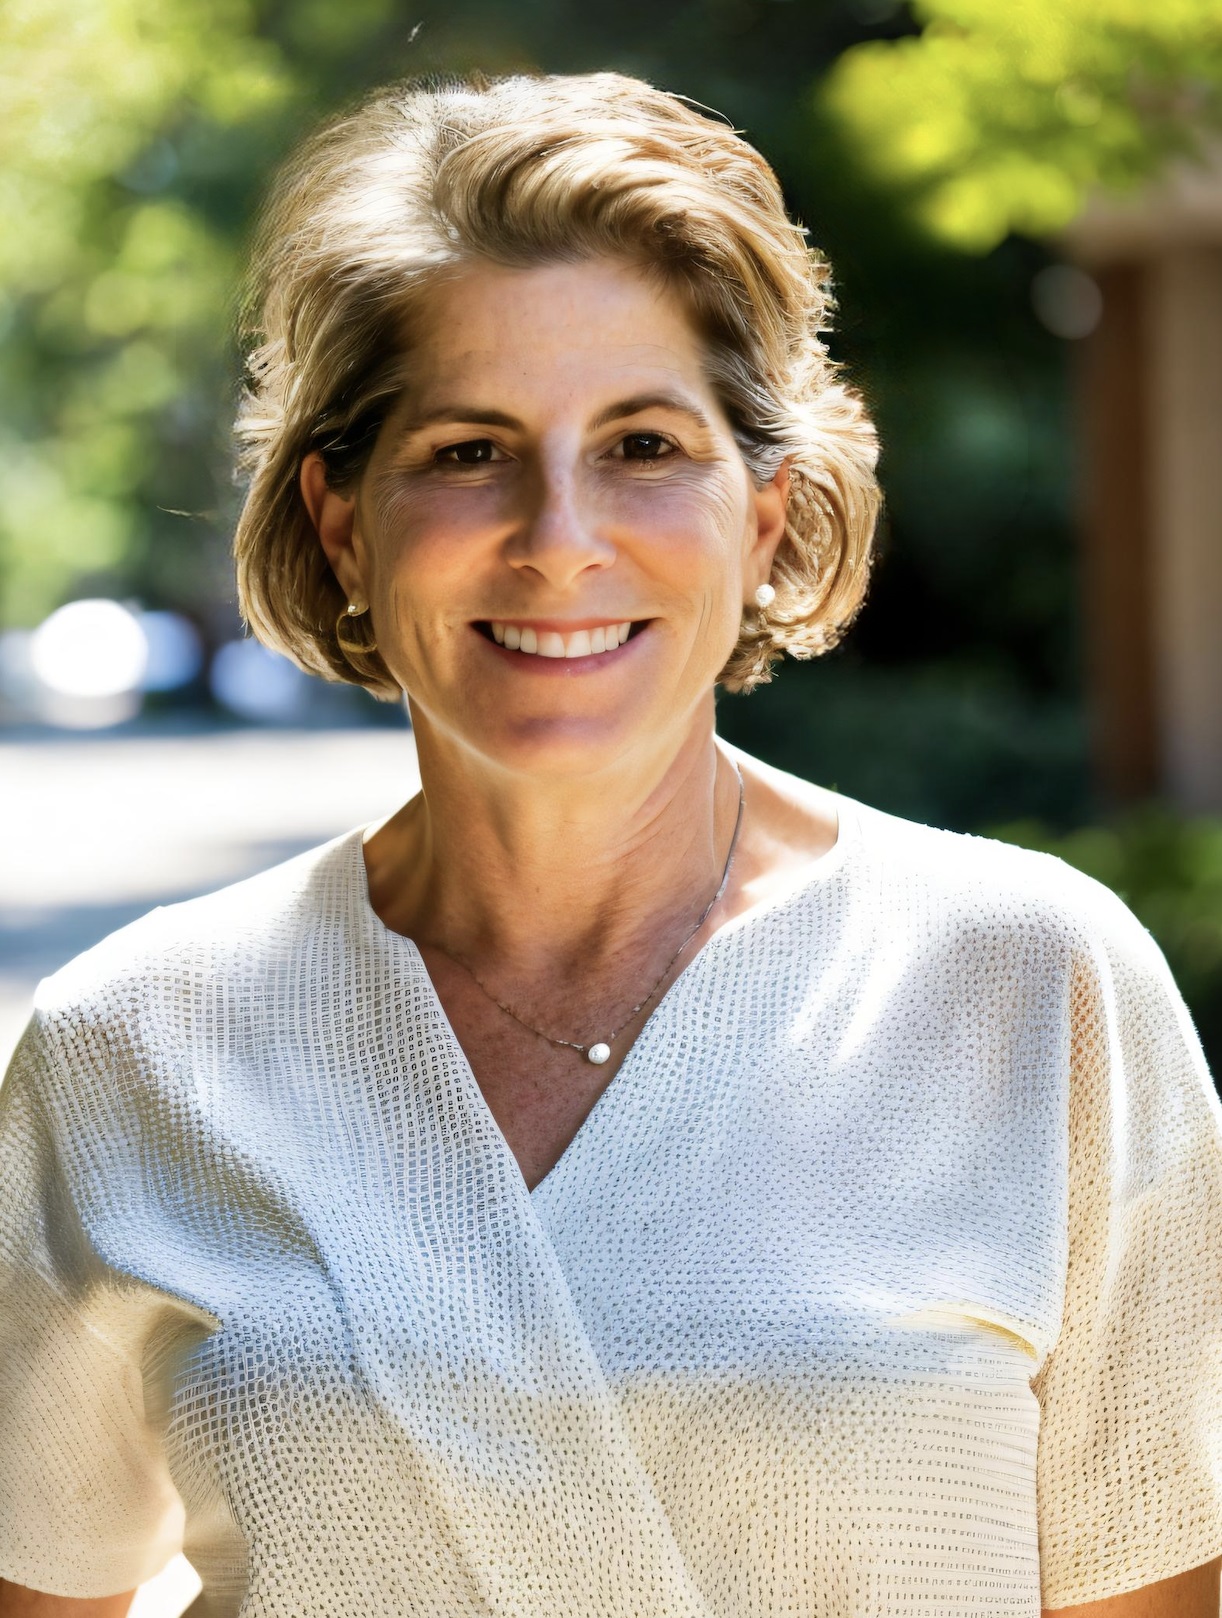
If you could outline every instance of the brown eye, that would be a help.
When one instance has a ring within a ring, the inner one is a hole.
[[[489,464],[493,461],[496,454],[496,447],[489,439],[466,441],[441,448],[435,452],[435,460],[442,462],[467,466]]]
[[[659,433],[642,432],[626,435],[621,442],[624,459],[639,461],[650,461],[664,458],[672,449],[670,442]]]

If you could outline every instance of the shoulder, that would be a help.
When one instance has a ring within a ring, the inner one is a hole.
[[[47,1029],[111,1020],[119,1010],[131,1016],[180,1000],[192,991],[256,978],[268,983],[274,967],[306,949],[331,918],[338,918],[353,901],[353,876],[362,833],[358,828],[257,874],[194,899],[155,909],[107,936],[38,984],[34,999],[35,1020]]]
[[[1141,955],[1157,949],[1145,928],[1113,890],[1053,855],[979,835],[952,831],[900,817],[772,767],[734,748],[732,752],[766,792],[774,822],[784,822],[784,837],[812,852],[811,873],[843,871],[861,904],[875,906],[882,917],[898,926],[906,915],[928,927],[939,922],[981,932],[1024,930],[1067,945]]]
[[[1002,932],[1055,948],[1069,957],[1166,973],[1161,952],[1147,929],[1113,890],[1054,855],[974,834],[956,832],[903,819],[853,800],[842,799],[844,823],[857,838],[857,858],[869,882],[911,902],[922,901],[929,915],[956,924],[981,938]]]

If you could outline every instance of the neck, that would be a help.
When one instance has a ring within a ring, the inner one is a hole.
[[[738,812],[739,790],[735,768],[715,743],[710,713],[667,753],[649,748],[589,777],[542,780],[487,768],[421,722],[416,731],[423,791],[374,834],[365,848],[373,906],[389,927],[476,964],[512,960],[515,976],[554,973],[576,958],[594,972],[655,936],[662,953],[694,925],[721,882]]]

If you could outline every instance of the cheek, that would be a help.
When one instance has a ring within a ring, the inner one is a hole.
[[[430,601],[439,603],[452,596],[458,582],[470,577],[471,539],[488,526],[492,507],[492,491],[470,489],[459,499],[427,489],[382,494],[367,530],[366,548],[373,593],[394,598],[396,607],[423,606]]]
[[[695,472],[684,472],[657,484],[628,485],[614,492],[613,501],[617,521],[645,541],[651,553],[679,575],[690,588],[699,579],[708,585],[732,572],[734,590],[738,588],[749,514],[745,490],[729,477],[712,477]]]

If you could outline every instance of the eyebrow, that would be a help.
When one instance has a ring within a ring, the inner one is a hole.
[[[442,406],[432,410],[416,412],[402,422],[399,430],[401,434],[411,434],[429,426],[448,423],[482,425],[512,429],[521,427],[521,422],[507,413],[487,408],[458,404]]]
[[[663,392],[653,392],[632,396],[610,405],[598,413],[590,424],[591,430],[596,430],[612,422],[652,410],[659,409],[686,416],[699,426],[707,430],[710,425],[707,415],[693,403],[681,395]]]
[[[656,409],[684,415],[706,431],[711,425],[706,414],[682,395],[663,392],[651,392],[631,396],[613,403],[598,412],[589,424],[589,430],[597,430],[613,422]],[[446,423],[485,426],[516,430],[522,427],[521,421],[508,413],[485,407],[454,404],[415,413],[400,425],[400,432],[405,435],[420,431],[427,427]]]

